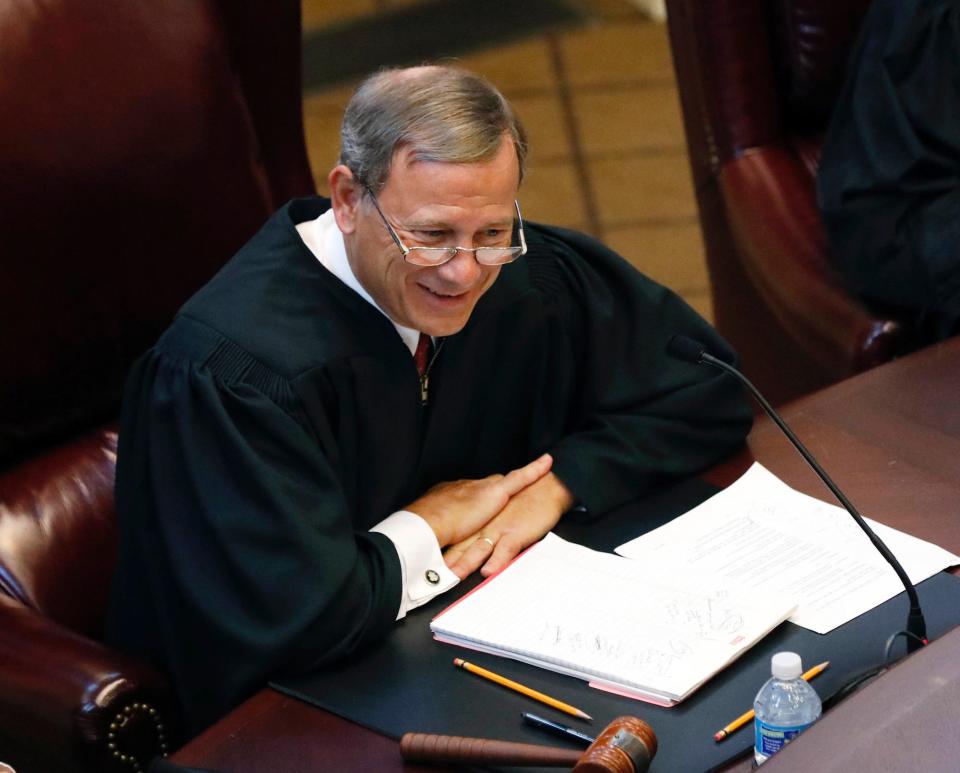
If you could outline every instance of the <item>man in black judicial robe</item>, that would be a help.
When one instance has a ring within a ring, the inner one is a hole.
[[[454,68],[428,67],[379,73],[359,88],[344,118],[342,161],[330,174],[331,201],[318,197],[290,202],[180,311],[173,324],[130,374],[122,418],[116,489],[120,534],[119,558],[108,620],[108,636],[116,645],[151,661],[169,674],[191,732],[203,727],[280,672],[314,668],[348,655],[389,631],[395,620],[477,569],[490,575],[551,529],[575,505],[573,517],[595,518],[673,478],[690,474],[715,462],[743,440],[752,418],[738,385],[719,372],[666,358],[665,346],[675,332],[699,339],[713,351],[733,357],[717,334],[674,294],[639,274],[620,257],[581,233],[523,223],[515,200],[527,148],[523,130],[498,92],[482,79]],[[419,375],[414,358],[431,338],[435,351],[425,378]]]
[[[835,263],[855,293],[878,310],[898,316],[912,324],[918,345],[960,334],[960,0],[875,0],[865,18],[843,90],[825,139],[818,181],[820,203]]]

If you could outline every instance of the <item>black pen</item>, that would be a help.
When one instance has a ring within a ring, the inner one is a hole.
[[[591,744],[595,740],[592,736],[574,729],[531,713],[523,712],[521,715],[524,721],[538,728],[553,732],[554,734],[577,740],[587,745]]]

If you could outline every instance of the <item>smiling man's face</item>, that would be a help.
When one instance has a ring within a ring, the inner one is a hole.
[[[500,267],[480,265],[471,252],[461,252],[442,266],[422,267],[407,263],[373,205],[344,167],[336,168],[330,178],[337,221],[344,234],[348,258],[358,280],[393,322],[435,336],[449,336],[464,328],[476,304],[497,278]],[[515,213],[514,203],[519,183],[519,167],[513,144],[505,138],[493,159],[474,163],[451,163],[414,160],[404,148],[395,155],[388,180],[377,196],[381,208],[406,246],[455,246],[470,247],[508,244]]]

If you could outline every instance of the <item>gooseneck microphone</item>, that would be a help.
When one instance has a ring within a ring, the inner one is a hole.
[[[704,346],[697,341],[681,335],[674,335],[667,344],[667,353],[672,357],[696,364],[704,364],[714,367],[732,375],[750,391],[768,415],[772,419],[847,511],[900,578],[908,596],[910,607],[907,623],[907,651],[912,652],[927,643],[926,625],[915,587],[899,562],[882,540],[877,536],[852,504],[822,468],[817,461],[753,384],[737,369],[707,352]]]

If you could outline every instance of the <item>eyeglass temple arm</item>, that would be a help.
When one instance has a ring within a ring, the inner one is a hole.
[[[515,205],[518,221],[518,231],[522,250],[520,254],[524,256],[527,252],[527,246],[524,231],[524,224],[518,201],[515,199]]]
[[[379,206],[377,199],[372,190],[368,186],[364,186],[379,215],[392,239],[405,257],[407,256],[410,251],[400,240],[398,235],[393,227],[386,218]]]

